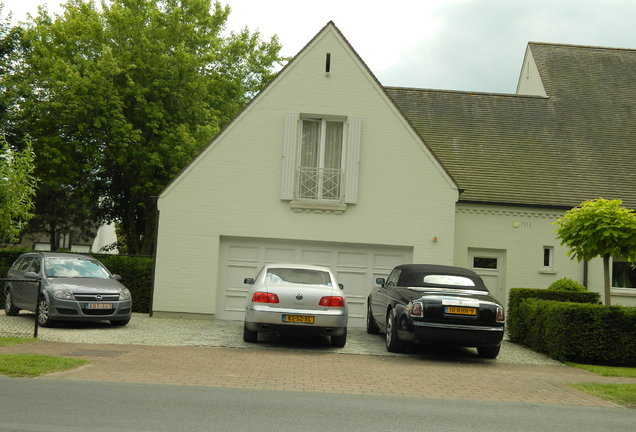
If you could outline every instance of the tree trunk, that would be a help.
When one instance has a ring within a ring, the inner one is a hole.
[[[610,273],[609,264],[610,256],[606,254],[603,258],[604,282],[604,302],[606,306],[611,306],[611,294],[610,277]]]
[[[58,243],[57,242],[57,230],[55,225],[51,223],[50,225],[49,223],[49,241],[50,251],[56,251]]]

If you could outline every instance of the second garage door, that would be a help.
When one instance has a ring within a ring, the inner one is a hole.
[[[217,318],[227,320],[243,320],[247,288],[243,283],[245,277],[255,277],[262,264],[275,262],[300,263],[326,266],[334,271],[339,282],[344,285],[349,309],[349,327],[361,327],[365,325],[367,296],[374,284],[376,277],[386,277],[395,265],[412,262],[412,248],[381,245],[359,245],[355,244],[244,238],[232,238],[221,238],[220,269],[217,303]]]

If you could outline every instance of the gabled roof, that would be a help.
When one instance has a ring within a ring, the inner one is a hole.
[[[548,97],[442,91],[402,88],[386,88],[387,92],[464,191],[459,201],[570,208],[593,198],[622,199],[625,206],[636,209],[636,50],[535,43],[528,44]]]

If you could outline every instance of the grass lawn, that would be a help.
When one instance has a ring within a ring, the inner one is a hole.
[[[636,383],[606,384],[582,383],[576,383],[569,386],[584,392],[629,408],[636,408]],[[575,367],[587,370],[598,375],[605,376],[621,377],[636,378],[636,368],[589,365],[573,363],[567,363],[568,366]]]
[[[15,377],[34,377],[54,372],[73,369],[88,363],[86,360],[60,357],[38,355],[26,354],[0,354],[0,375]],[[0,347],[32,342],[36,340],[29,338],[0,338]]]
[[[0,347],[15,345],[23,343],[34,342],[37,340],[33,338],[6,337],[0,337]]]

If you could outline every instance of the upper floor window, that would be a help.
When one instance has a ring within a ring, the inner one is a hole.
[[[347,204],[355,204],[357,200],[361,121],[357,118],[341,116],[327,116],[291,113],[286,115],[283,149],[283,168],[281,188],[281,199],[291,201],[292,207],[334,211],[344,211]]]
[[[329,121],[325,119],[302,119],[302,136],[300,146],[300,162],[297,175],[298,181],[297,195],[298,199],[319,200],[340,200],[341,195],[343,135],[344,126],[342,121]]]

